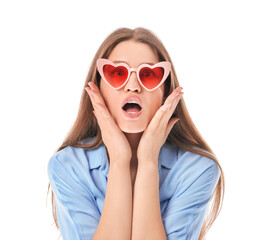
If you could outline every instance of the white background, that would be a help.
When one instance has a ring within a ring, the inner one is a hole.
[[[88,70],[95,53],[102,42],[110,33],[120,27],[144,27],[153,31],[164,43],[173,61],[181,85],[184,89],[184,98],[190,114],[199,131],[216,154],[224,170],[226,181],[226,189],[223,209],[207,235],[208,240],[253,239],[269,239],[272,234],[273,195],[272,190],[273,177],[272,170],[272,127],[273,35],[273,14],[272,1],[231,0],[225,1],[147,1],[56,1],[0,1],[0,54],[1,154],[1,172],[0,176],[1,192],[1,239],[56,239],[59,235],[52,223],[50,197],[46,207],[46,199],[48,182],[47,171],[48,160],[59,146],[75,120],[83,87]]]

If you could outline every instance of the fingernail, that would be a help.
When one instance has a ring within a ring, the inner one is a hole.
[[[96,89],[94,87],[94,83],[93,82],[89,82],[88,85],[89,85],[91,89]]]
[[[175,90],[178,95],[179,91],[180,93],[182,89],[181,88],[181,87],[179,87],[176,89]]]
[[[88,87],[86,87],[85,90],[93,96],[95,96],[94,90]]]
[[[184,93],[182,92],[179,93],[179,98],[181,98],[182,97]]]

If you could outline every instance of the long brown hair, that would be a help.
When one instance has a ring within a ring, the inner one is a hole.
[[[108,36],[100,46],[93,60],[83,87],[81,99],[77,117],[74,124],[68,133],[62,144],[57,150],[57,152],[66,147],[69,146],[81,147],[85,149],[93,149],[102,144],[102,138],[99,126],[95,117],[92,111],[94,110],[88,94],[85,89],[90,81],[94,82],[100,88],[100,77],[98,72],[96,69],[96,62],[98,58],[108,58],[108,57],[115,46],[119,43],[126,40],[133,40],[147,44],[151,47],[160,61],[169,61],[171,64],[171,73],[165,82],[164,101],[167,97],[179,84],[173,64],[169,55],[162,43],[154,33],[144,28],[128,29],[130,28],[119,28]],[[174,126],[168,136],[167,140],[179,147],[194,153],[196,153],[210,158],[216,162],[220,168],[221,174],[210,202],[206,217],[200,232],[199,240],[204,240],[205,235],[217,217],[221,210],[224,194],[225,185],[223,171],[215,155],[209,146],[205,141],[195,126],[189,114],[184,101],[182,97],[175,110],[173,115],[181,119]],[[56,227],[59,229],[56,212],[56,209],[53,190],[51,192],[52,212]],[[90,137],[96,137],[94,142],[90,144],[81,144],[80,141]],[[48,188],[48,193],[50,188],[50,182]]]

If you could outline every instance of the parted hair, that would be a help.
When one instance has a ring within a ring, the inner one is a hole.
[[[88,74],[83,87],[80,103],[76,119],[70,130],[59,148],[57,148],[56,153],[67,146],[72,146],[79,147],[90,150],[96,148],[101,145],[103,141],[99,125],[93,113],[93,107],[88,94],[84,88],[88,86],[88,82],[94,82],[100,88],[100,84],[101,78],[96,68],[96,62],[98,58],[107,58],[116,45],[123,41],[130,40],[147,44],[151,47],[160,61],[169,61],[171,64],[171,70],[169,76],[165,81],[163,102],[173,90],[179,86],[179,84],[174,66],[168,53],[161,41],[153,32],[145,28],[140,27],[135,29],[125,28],[120,28],[111,33],[103,42],[97,51],[90,66]],[[224,196],[225,184],[223,171],[215,155],[210,147],[205,141],[195,126],[187,110],[183,97],[182,96],[174,112],[173,116],[178,117],[180,120],[173,127],[167,138],[168,141],[177,146],[188,151],[205,156],[215,161],[219,166],[221,173],[214,192],[210,201],[198,240],[204,240],[206,234],[221,211]],[[53,191],[51,190],[52,213],[56,227],[59,228],[56,212],[55,200]],[[82,144],[81,141],[94,136],[96,140],[88,144]],[[47,195],[50,189],[50,184],[49,182]]]

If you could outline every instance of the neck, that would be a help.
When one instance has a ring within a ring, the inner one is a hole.
[[[140,140],[143,133],[144,132],[141,132],[137,133],[124,133],[127,138],[128,141],[131,147],[132,153],[132,155],[131,164],[130,164],[132,168],[136,168],[138,164],[137,155],[137,150],[139,143]]]

